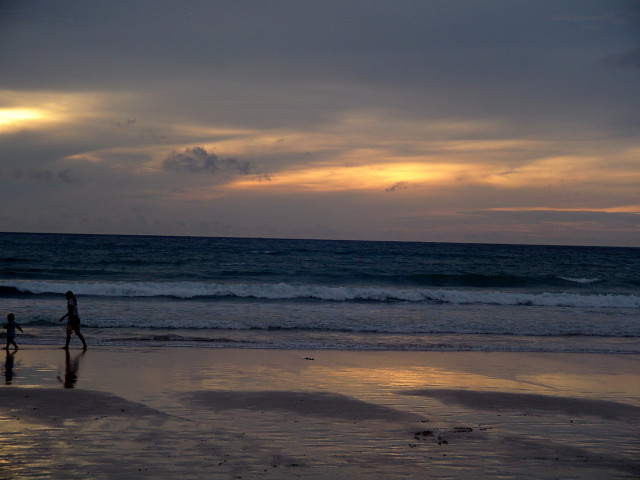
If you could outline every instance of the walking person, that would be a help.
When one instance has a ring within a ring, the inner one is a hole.
[[[58,321],[61,321],[68,317],[68,321],[66,331],[66,338],[65,349],[68,349],[71,337],[71,333],[75,332],[78,337],[83,343],[83,348],[87,350],[87,344],[84,337],[80,331],[80,319],[78,313],[77,300],[72,291],[67,291],[65,295],[67,302],[67,313]]]
[[[15,317],[13,313],[9,313],[7,316],[7,324],[4,325],[4,327],[7,331],[6,337],[7,339],[5,350],[9,350],[9,346],[13,344],[14,350],[18,350],[18,346],[15,341],[16,333],[16,328],[22,333],[24,333],[22,328],[15,322]]]

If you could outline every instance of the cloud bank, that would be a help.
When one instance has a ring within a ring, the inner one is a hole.
[[[163,161],[163,168],[168,171],[217,174],[224,173],[238,173],[244,175],[252,174],[252,165],[249,161],[242,162],[234,158],[221,159],[213,153],[208,152],[204,147],[190,147],[181,152],[173,152]]]
[[[568,0],[564,1],[393,2],[384,0],[238,2],[234,0],[167,2],[144,0],[101,2],[55,2],[27,0],[0,6],[0,189],[5,197],[0,208],[0,230],[110,233],[343,238],[347,239],[639,245],[640,119],[635,99],[639,97],[640,8],[637,1]],[[20,214],[7,207],[20,204]]]

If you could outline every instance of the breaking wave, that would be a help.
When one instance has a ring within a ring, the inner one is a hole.
[[[584,294],[557,292],[515,292],[453,288],[411,288],[293,285],[284,283],[230,284],[198,282],[74,282],[28,281],[8,281],[0,287],[0,296],[23,295],[40,295],[61,294],[70,289],[79,295],[88,295],[102,297],[127,297],[132,298],[167,297],[177,299],[218,299],[307,300],[337,302],[361,301],[380,302],[419,302],[453,304],[522,305],[591,308],[640,308],[640,296],[624,294]],[[579,282],[587,282],[591,279],[574,279]]]

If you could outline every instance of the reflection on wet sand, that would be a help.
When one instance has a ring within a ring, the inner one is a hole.
[[[60,350],[38,349],[19,351],[18,385],[0,386],[0,448],[4,452],[0,466],[21,471],[17,478],[83,479],[88,478],[265,478],[358,478],[362,479],[439,478],[473,478],[479,480],[534,478],[579,478],[585,480],[639,478],[638,445],[637,357],[617,356],[455,353],[311,352],[226,349],[94,348],[89,358],[77,351],[65,352],[65,374],[61,368]],[[624,390],[612,390],[605,396],[584,379],[609,371],[636,381]],[[569,379],[565,388],[552,388],[540,380],[552,374],[554,382],[562,375]]]
[[[72,358],[70,353],[68,349],[65,349],[65,374],[63,379],[59,376],[57,377],[60,382],[63,383],[64,388],[74,388],[78,380],[78,375],[80,359],[85,355],[86,351],[87,350],[83,350]]]
[[[16,351],[11,352],[7,351],[6,356],[4,368],[5,384],[8,385],[12,384],[14,375],[14,356],[16,353]]]

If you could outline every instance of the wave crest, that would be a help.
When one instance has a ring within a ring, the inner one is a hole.
[[[342,302],[350,301],[397,302],[421,302],[461,304],[517,305],[610,308],[640,308],[640,296],[616,294],[580,294],[556,292],[530,293],[456,289],[406,289],[383,287],[358,287],[336,286],[292,285],[283,283],[243,284],[225,284],[198,282],[84,282],[69,283],[38,281],[14,281],[9,285],[1,285],[0,289],[6,293],[15,292],[26,294],[62,294],[71,288],[76,294],[106,297],[169,297],[179,299],[208,298],[212,299],[231,298],[248,298],[270,300],[312,300]]]

